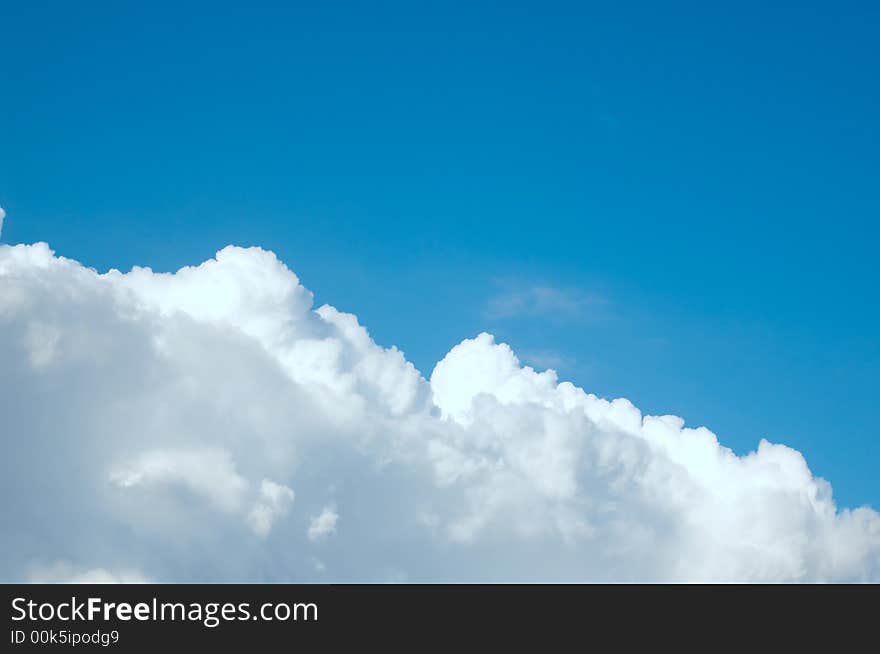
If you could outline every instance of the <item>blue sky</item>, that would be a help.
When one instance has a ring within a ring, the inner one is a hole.
[[[880,11],[874,3],[826,3],[808,8],[760,3],[589,6],[585,3],[376,3],[280,7],[156,2],[148,3],[19,3],[3,7],[0,200],[7,213],[4,242],[48,241],[59,253],[100,269],[141,264],[165,271],[203,260],[228,243],[263,246],[276,252],[323,301],[356,314],[379,343],[398,345],[425,374],[458,341],[487,329],[535,364],[553,362],[562,376],[601,396],[626,396],[645,412],[682,414],[690,425],[706,424],[740,454],[754,448],[761,436],[802,450],[815,473],[831,480],[841,505],[880,504],[876,382],[880,368],[877,256],[880,87]]]

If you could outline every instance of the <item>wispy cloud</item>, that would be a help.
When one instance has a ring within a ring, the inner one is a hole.
[[[576,289],[570,289],[539,285],[532,285],[508,289],[490,298],[485,309],[486,317],[492,320],[520,317],[533,317],[540,316],[569,319],[582,319],[596,316],[607,303],[603,297]]]
[[[563,367],[571,365],[574,362],[569,357],[558,352],[550,350],[527,350],[519,352],[519,358],[527,364],[538,369],[549,369],[558,370]]]

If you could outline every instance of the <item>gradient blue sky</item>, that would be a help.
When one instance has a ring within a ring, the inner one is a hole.
[[[48,241],[59,253],[100,269],[141,264],[165,271],[206,259],[225,244],[258,245],[274,250],[323,301],[357,314],[381,345],[397,344],[426,375],[452,345],[485,329],[511,344],[526,362],[553,363],[563,377],[603,396],[627,396],[645,412],[682,414],[690,425],[706,424],[739,454],[751,450],[762,436],[801,449],[815,473],[831,480],[841,505],[880,504],[877,381],[880,368],[877,249],[880,213],[880,7],[875,3],[774,4],[766,3],[460,3],[246,3],[3,2],[0,27],[0,204],[7,209],[4,242]]]

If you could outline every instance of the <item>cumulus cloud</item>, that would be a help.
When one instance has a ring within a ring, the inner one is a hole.
[[[331,505],[323,508],[320,514],[312,519],[307,532],[307,537],[314,542],[318,541],[332,534],[336,531],[336,525],[339,517],[335,510]]]
[[[140,453],[122,465],[110,471],[109,478],[112,483],[124,488],[131,488],[146,485],[179,485],[187,488],[192,492],[206,498],[223,510],[233,512],[239,509],[248,483],[235,472],[229,453],[222,450],[202,449],[198,450],[157,450]]]
[[[6,216],[6,214],[5,210],[1,207],[0,208],[0,237],[2,237],[2,235],[3,223]]]
[[[280,516],[284,515],[294,500],[295,494],[293,490],[286,486],[264,479],[261,484],[259,499],[248,515],[249,524],[255,533],[264,537],[270,532],[273,522]]]
[[[690,428],[676,416],[645,416],[626,399],[605,400],[521,363],[511,348],[484,333],[455,345],[427,379],[396,349],[378,346],[356,317],[326,305],[314,309],[311,294],[270,251],[227,247],[207,262],[168,275],[143,268],[102,274],[37,245],[0,246],[0,414],[4,455],[0,461],[3,553],[0,575],[4,580],[72,580],[105,576],[170,581],[465,581],[841,581],[880,580],[880,514],[869,508],[839,509],[827,482],[814,476],[799,451],[763,440],[752,453],[738,457],[705,428]],[[329,539],[341,513],[346,527]]]

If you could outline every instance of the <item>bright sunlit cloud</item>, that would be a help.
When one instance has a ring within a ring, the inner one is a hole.
[[[426,379],[397,349],[378,346],[355,317],[327,305],[313,309],[311,294],[270,251],[229,247],[199,266],[161,275],[146,268],[101,274],[39,245],[0,246],[0,392],[5,456],[2,465],[3,579],[152,579],[158,581],[380,581],[392,578],[413,580],[823,581],[880,580],[880,514],[869,508],[839,509],[827,482],[813,475],[801,453],[764,440],[746,456],[737,456],[705,428],[689,428],[676,416],[645,416],[626,399],[603,400],[555,376],[523,365],[511,348],[485,333],[456,344]],[[531,297],[549,307],[567,305],[555,294]]]

